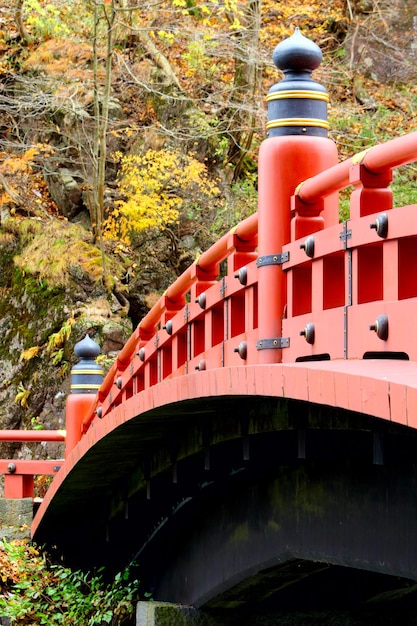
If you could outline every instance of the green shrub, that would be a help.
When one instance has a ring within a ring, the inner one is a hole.
[[[3,542],[0,557],[2,588],[0,599],[0,615],[9,618],[13,626],[58,625],[74,626],[119,625],[131,623],[138,597],[139,582],[133,575],[131,566],[116,574],[109,583],[105,580],[103,567],[95,573],[75,571],[61,565],[50,564],[46,554],[24,541],[14,541],[10,543]]]

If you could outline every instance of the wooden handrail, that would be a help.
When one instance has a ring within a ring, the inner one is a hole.
[[[65,442],[66,436],[66,430],[0,430],[0,441],[3,442]]]
[[[304,204],[312,205],[335,192],[342,190],[350,184],[349,175],[351,169],[355,163],[361,163],[370,174],[378,175],[399,166],[407,164],[417,159],[417,131],[391,140],[383,144],[374,146],[302,182],[296,189],[295,193]]]

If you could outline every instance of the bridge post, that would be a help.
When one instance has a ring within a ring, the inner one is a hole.
[[[68,396],[66,404],[66,442],[65,455],[67,456],[80,440],[82,435],[83,420],[87,413],[91,409],[97,393],[103,381],[104,372],[99,364],[95,363],[95,358],[100,354],[100,348],[97,343],[90,338],[88,333],[85,338],[76,344],[74,350],[76,355],[80,358],[80,362],[74,365],[71,371],[72,380],[71,385],[71,394]]]
[[[297,186],[306,179],[338,163],[337,148],[332,140],[328,138],[327,106],[328,96],[324,87],[311,78],[310,73],[319,66],[322,56],[319,47],[305,37],[296,29],[295,33],[276,47],[273,54],[274,64],[284,72],[284,79],[270,89],[268,96],[268,138],[262,143],[259,154],[258,229],[258,287],[259,363],[273,363],[282,361],[282,350],[289,343],[289,339],[282,337],[282,319],[285,315],[286,299],[286,282],[282,266],[285,261],[281,249],[291,241],[338,223],[338,196],[331,196],[318,206],[296,207],[294,217],[291,216],[291,202]]]

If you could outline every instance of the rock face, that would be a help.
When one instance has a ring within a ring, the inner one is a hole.
[[[57,218],[23,217],[9,212],[0,225],[0,429],[64,429],[66,397],[70,391],[70,371],[75,362],[74,345],[88,333],[101,347],[101,363],[105,369],[109,367],[141,318],[145,315],[155,300],[176,278],[175,258],[166,240],[157,233],[141,241],[136,249],[108,243],[105,260],[106,274],[104,279],[100,249],[93,244],[90,231],[75,223]],[[20,444],[0,442],[1,458],[62,458],[64,444]]]
[[[15,499],[8,499],[0,498],[0,541],[5,541],[9,542],[16,539],[28,539],[30,536],[30,527],[33,517],[33,504],[31,498]]]
[[[24,222],[17,223],[7,222],[9,230],[15,228],[15,232],[0,233],[0,285],[0,429],[28,428],[65,429],[65,399],[70,390],[70,370],[76,359],[73,350],[75,344],[87,333],[102,347],[103,359],[110,361],[121,348],[132,332],[132,324],[127,314],[128,303],[125,297],[116,297],[113,288],[107,289],[89,273],[94,264],[86,265],[76,278],[69,272],[62,284],[54,284],[44,279],[40,275],[24,271],[18,266],[17,259],[24,259],[27,248],[23,240]],[[62,444],[4,444],[0,445],[0,453],[3,458],[19,457],[32,458],[59,458],[63,456]],[[62,230],[48,242],[51,249],[62,239]],[[51,232],[44,229],[40,232],[46,237],[51,237]],[[52,255],[49,260],[50,266],[57,262]],[[80,252],[88,250],[80,241]],[[31,262],[36,251],[36,246],[32,249]],[[118,271],[121,276],[124,270],[121,266]],[[76,259],[68,260],[75,264]]]
[[[67,168],[60,168],[55,172],[44,174],[52,198],[59,207],[63,216],[70,220],[74,218],[85,208],[83,200],[82,190],[74,177]]]
[[[395,0],[391,2],[384,0],[378,3],[368,2],[359,0],[352,5],[355,11],[355,25],[351,29],[346,41],[346,46],[350,59],[351,70],[362,73],[376,81],[384,83],[414,81],[417,77],[417,10],[415,0]]]

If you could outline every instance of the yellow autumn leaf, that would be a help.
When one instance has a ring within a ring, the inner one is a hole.
[[[29,407],[28,406],[28,399],[31,392],[30,390],[25,388],[22,383],[18,386],[18,392],[15,397],[14,402],[25,408]]]
[[[37,356],[40,350],[41,350],[41,346],[34,346],[22,352],[19,358],[19,361],[28,361]]]

